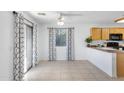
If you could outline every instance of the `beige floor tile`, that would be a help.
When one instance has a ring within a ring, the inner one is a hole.
[[[68,61],[70,62],[66,61],[50,61],[52,62],[46,61],[41,61],[38,65],[30,70],[30,71],[25,74],[24,80],[33,81],[102,81],[100,80],[104,81],[108,81],[112,80],[110,76],[109,76],[105,73],[99,69],[89,62],[87,61]],[[119,80],[124,80],[124,78],[119,78],[121,79],[118,79]],[[116,79],[113,80],[118,80]]]

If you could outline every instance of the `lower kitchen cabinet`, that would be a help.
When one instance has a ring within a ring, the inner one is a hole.
[[[124,53],[117,53],[117,76],[120,77],[124,77]]]

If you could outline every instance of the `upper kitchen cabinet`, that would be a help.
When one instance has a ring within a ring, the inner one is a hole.
[[[123,41],[124,39],[124,28],[110,28],[110,34],[122,34],[123,36]]]
[[[109,40],[109,33],[110,29],[108,28],[102,28],[102,40]]]
[[[112,34],[122,34],[123,37],[122,38],[124,41],[124,28],[120,27],[116,27],[108,28],[110,27],[106,28],[97,28],[93,27],[92,29],[91,27],[91,35],[93,40],[109,40],[109,35]]]
[[[124,33],[124,28],[110,28],[110,34],[119,34]]]
[[[102,29],[100,28],[91,28],[91,32],[92,40],[101,40],[102,36]]]

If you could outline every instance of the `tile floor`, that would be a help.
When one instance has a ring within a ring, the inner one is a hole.
[[[37,66],[33,68],[25,74],[24,80],[27,81],[108,81],[115,80],[117,79],[113,79],[110,77],[105,73],[89,62],[87,61],[51,61],[53,62],[45,61],[41,61]],[[122,78],[121,80],[123,80]]]

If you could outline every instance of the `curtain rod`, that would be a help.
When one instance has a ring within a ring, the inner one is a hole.
[[[33,22],[29,20],[24,17],[24,19],[32,24],[35,24]],[[18,14],[18,12],[14,11],[13,10],[13,14]]]

